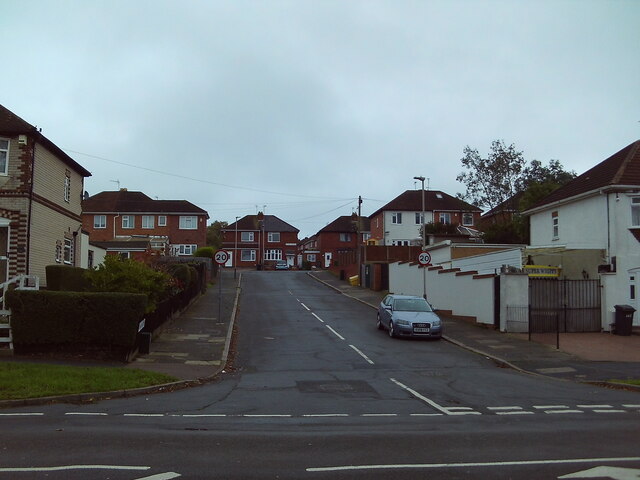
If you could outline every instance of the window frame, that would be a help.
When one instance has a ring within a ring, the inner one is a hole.
[[[193,215],[181,215],[179,218],[179,229],[182,230],[197,230],[198,228],[198,217]],[[189,222],[193,221],[193,226],[190,226],[186,223],[191,223]]]
[[[141,224],[141,228],[144,229],[154,229],[155,227],[155,216],[153,215],[142,215]],[[149,227],[148,221],[150,220],[151,221],[151,225]],[[146,226],[145,224],[145,219],[147,222]]]
[[[74,243],[72,238],[65,238],[63,243],[62,258],[63,263],[69,265],[73,265],[74,257],[73,253],[73,249]]]
[[[241,249],[240,261],[245,262],[255,262],[256,260],[256,250],[254,249]]]
[[[339,233],[339,241],[343,243],[346,243],[351,242],[351,234],[347,232],[343,232]]]
[[[175,244],[174,247],[177,247],[177,255],[180,256],[188,256],[193,255],[193,254],[197,249],[197,245],[195,244]]]
[[[451,225],[451,213],[449,212],[440,212],[439,215],[439,223],[449,225]],[[442,220],[444,219],[445,221]]]
[[[64,183],[64,200],[66,203],[70,203],[71,193],[71,179],[70,172],[66,170],[65,174]]]
[[[559,215],[558,211],[553,211],[552,214],[552,239],[554,240],[558,240],[559,238]]]
[[[245,231],[243,232],[239,232],[241,233],[241,237],[240,241],[243,243],[250,243],[255,242],[255,232],[249,231]],[[246,236],[248,238],[245,238],[245,234]]]
[[[640,227],[640,197],[636,196],[630,198],[631,223],[631,227]]]
[[[274,243],[279,243],[281,240],[281,233],[279,232],[268,232],[267,235],[267,242]]]
[[[165,215],[159,215],[158,218],[158,227],[163,227],[167,226],[167,216]]]
[[[462,215],[462,225],[465,226],[474,226],[474,220],[473,213],[469,212],[463,212]],[[467,218],[470,218],[470,222],[467,222]]]
[[[121,224],[121,228],[124,229],[134,229],[135,227],[135,215],[122,215]],[[126,224],[128,225],[125,225],[125,218],[126,220]]]
[[[106,215],[94,215],[94,219],[93,226],[94,229],[107,229],[106,222],[107,224]],[[104,221],[100,222],[98,221],[99,219]]]
[[[0,175],[4,176],[8,175],[9,156],[10,152],[10,145],[11,143],[9,138],[0,137],[0,144],[6,141],[6,148],[2,148],[0,145],[0,163],[2,160],[2,153],[4,153],[4,163],[3,168],[0,168]],[[0,166],[2,166],[1,162]]]
[[[264,253],[266,262],[267,261],[275,261],[282,260],[282,250],[280,249],[266,249]]]
[[[402,212],[392,212],[391,217],[391,223],[397,225],[401,225],[402,223]]]

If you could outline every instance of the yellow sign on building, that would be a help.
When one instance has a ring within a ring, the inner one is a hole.
[[[526,273],[531,277],[544,278],[558,278],[560,275],[560,267],[547,266],[539,265],[525,265],[523,268]]]

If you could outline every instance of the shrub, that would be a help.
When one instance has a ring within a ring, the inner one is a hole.
[[[189,267],[187,264],[179,263],[172,263],[167,266],[167,270],[169,273],[176,281],[177,286],[179,290],[184,290],[188,288],[191,283],[191,272]]]
[[[215,251],[214,247],[201,247],[196,250],[193,255],[195,257],[200,257],[211,258],[213,259],[215,252]]]
[[[145,312],[152,312],[156,307],[157,303],[165,297],[170,287],[170,277],[165,273],[153,269],[143,263],[130,259],[122,259],[118,256],[108,255],[100,266],[96,269],[87,271],[87,276],[91,283],[91,292],[116,292],[145,294],[148,300]]]
[[[60,291],[73,291],[80,292],[90,290],[90,284],[85,274],[88,270],[78,267],[74,267],[62,265],[50,265],[45,268],[46,272],[47,286],[47,290]]]
[[[13,290],[7,293],[7,303],[12,311],[12,331],[15,343],[18,347],[32,345],[75,344],[101,346],[110,348],[119,347],[130,349],[134,346],[138,329],[138,325],[144,314],[147,298],[142,294],[75,292],[41,291]]]

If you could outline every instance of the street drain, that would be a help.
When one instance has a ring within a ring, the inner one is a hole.
[[[377,393],[366,381],[353,380],[355,381],[300,381],[296,382],[298,390],[304,393],[324,393],[346,395],[354,396],[355,395],[377,395]]]

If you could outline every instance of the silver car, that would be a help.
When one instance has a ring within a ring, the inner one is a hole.
[[[398,337],[403,336],[427,338],[441,338],[443,328],[441,320],[434,311],[431,306],[423,297],[415,296],[389,294],[383,299],[378,308],[377,319],[377,326],[380,330],[387,329],[390,337]]]

